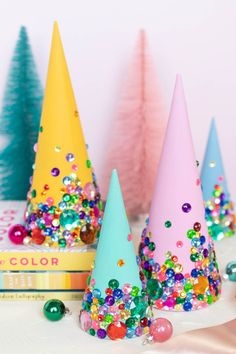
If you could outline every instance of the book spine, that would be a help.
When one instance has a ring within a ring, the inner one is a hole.
[[[0,248],[1,246],[0,255],[0,271],[37,271],[42,270],[46,271],[50,270],[55,271],[89,271],[94,260],[95,256],[95,249],[92,247],[82,249],[64,250],[56,250],[46,249],[44,250],[40,247],[32,249],[21,245],[17,247],[8,241],[8,231],[10,227],[16,223],[22,222],[22,218],[25,202],[0,202]]]
[[[84,252],[75,251],[61,252],[46,252],[31,251],[27,252],[15,251],[0,251],[0,271],[23,271],[37,271],[41,270],[48,271],[48,270],[53,271],[89,271],[94,260],[95,256],[95,249],[94,251]]]
[[[0,290],[59,290],[79,290],[83,291],[86,287],[86,282],[90,272],[0,272]]]
[[[82,299],[83,297],[83,292],[81,291],[75,291],[77,292],[71,291],[57,291],[59,292],[51,291],[23,291],[25,292],[18,291],[20,292],[12,291],[0,291],[0,301],[46,301],[55,298],[64,301],[77,301]]]

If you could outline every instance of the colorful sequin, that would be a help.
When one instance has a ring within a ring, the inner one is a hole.
[[[205,216],[210,235],[212,236],[214,240],[220,240],[226,237],[234,236],[235,230],[235,220],[234,207],[232,201],[230,201],[228,197],[224,192],[221,185],[214,185],[214,190],[212,194],[212,199],[205,202]]]
[[[80,315],[80,327],[86,332],[101,339],[107,338],[112,340],[136,337],[148,333],[149,328],[153,314],[151,308],[148,304],[147,290],[142,290],[137,287],[130,284],[124,284],[122,287],[116,279],[112,279],[108,282],[108,286],[105,292],[105,296],[102,296],[101,291],[96,288],[96,280],[88,278],[88,287],[85,293],[82,305],[82,309]]]
[[[50,196],[50,186],[46,183],[42,192],[43,195],[48,195],[45,204],[41,203],[35,203],[36,191],[32,189],[28,194],[27,206],[25,214],[25,227],[27,231],[27,243],[43,244],[46,246],[60,247],[61,248],[70,247],[82,244],[91,244],[95,242],[101,227],[103,211],[103,205],[99,191],[96,182],[95,176],[93,173],[93,183],[87,183],[82,189],[80,181],[75,173],[72,172],[69,176],[61,177],[59,169],[54,168],[50,171],[54,177],[61,178],[62,182],[61,189],[61,201],[55,206],[54,201]],[[71,152],[66,155],[67,162],[74,161],[74,156]]]
[[[166,251],[166,259],[163,265],[154,261],[152,234],[145,228],[143,232],[139,249],[140,274],[144,287],[150,288],[150,282],[156,282],[155,286],[157,290],[154,292],[150,290],[148,293],[152,303],[159,309],[182,311],[190,311],[202,308],[216,301],[221,293],[221,281],[216,260],[213,243],[209,243],[206,248],[206,237],[200,233],[201,226],[197,221],[191,229],[187,230],[185,242],[189,242],[190,253],[189,256],[193,263],[193,267],[190,274],[184,273],[184,266],[175,254],[170,251]],[[183,241],[177,241],[176,248],[182,247]]]

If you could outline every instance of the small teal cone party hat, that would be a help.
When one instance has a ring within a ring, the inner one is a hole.
[[[88,285],[84,295],[80,317],[80,324],[82,329],[86,332],[101,339],[105,338],[114,340],[119,339],[137,337],[148,332],[151,321],[152,313],[147,300],[146,290],[142,290],[142,284],[139,275],[139,268],[138,266],[131,234],[126,214],[118,177],[116,170],[113,170],[111,178],[109,190],[101,233],[99,239],[94,267],[88,280]]]
[[[201,181],[202,185],[205,209],[205,215],[209,232],[214,240],[220,240],[226,237],[233,236],[235,232],[235,221],[234,206],[230,198],[221,153],[215,119],[212,119],[202,168],[201,173]]]

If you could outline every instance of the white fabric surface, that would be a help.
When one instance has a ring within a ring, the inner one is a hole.
[[[116,354],[141,354],[161,353],[161,344],[148,345],[142,346],[143,337],[135,339],[116,342],[108,340],[100,340],[82,332],[78,325],[78,314],[82,303],[74,302],[66,302],[66,306],[70,308],[73,312],[72,316],[67,316],[58,322],[51,322],[44,318],[42,314],[43,302],[0,302],[0,353],[3,354]],[[219,301],[205,309],[188,313],[179,313],[159,311],[155,311],[155,317],[166,317],[172,322],[174,330],[174,336],[191,330],[220,324],[236,318],[236,283],[229,282],[223,282],[223,293]],[[228,262],[236,259],[236,237],[216,243],[217,258],[220,266],[221,274],[224,273],[225,267]],[[140,234],[143,224],[143,220],[133,222],[133,233],[136,235]],[[137,244],[138,237],[135,237]]]

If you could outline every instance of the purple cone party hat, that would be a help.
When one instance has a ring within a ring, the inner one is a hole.
[[[14,242],[28,244],[35,244],[61,248],[94,243],[100,228],[102,213],[102,204],[94,173],[88,155],[81,125],[61,40],[57,23],[55,23],[53,32],[47,79],[38,142],[35,147],[36,157],[31,187],[27,197],[27,203],[24,226],[16,225],[9,231],[9,238]]]
[[[151,279],[157,279],[163,290],[150,295],[152,300],[157,308],[165,310],[180,311],[189,311],[203,308],[217,300],[221,291],[221,281],[218,270],[212,238],[208,234],[208,230],[205,220],[203,200],[201,190],[201,184],[198,175],[190,128],[181,77],[177,76],[170,114],[154,191],[147,227],[143,231],[139,250],[141,273],[141,278],[144,284]]]
[[[201,181],[205,206],[205,215],[209,231],[214,240],[220,240],[227,237],[233,236],[235,233],[235,221],[234,206],[229,194],[228,187],[221,154],[215,119],[212,120],[210,129],[201,172]]]
[[[142,285],[139,274],[139,270],[133,244],[118,178],[116,171],[113,170],[111,178],[108,196],[105,211],[103,223],[99,239],[94,267],[88,280],[88,285],[84,295],[80,317],[80,324],[82,329],[86,332],[101,339],[105,338],[114,340],[119,339],[137,337],[148,332],[152,316],[152,311],[148,304],[147,291],[142,289]]]

